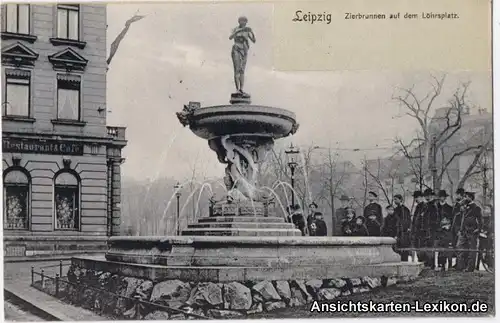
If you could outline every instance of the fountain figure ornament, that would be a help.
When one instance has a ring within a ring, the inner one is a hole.
[[[210,148],[215,151],[220,162],[226,164],[224,182],[227,189],[227,196],[223,204],[239,203],[241,205],[248,204],[252,214],[270,197],[257,187],[257,180],[259,167],[273,147],[275,140],[294,134],[298,129],[295,114],[287,110],[271,107],[251,104],[250,95],[243,91],[244,77],[249,48],[249,41],[255,42],[255,35],[251,28],[246,26],[248,19],[242,16],[238,20],[239,25],[232,32],[229,39],[234,41],[231,53],[234,70],[234,79],[237,92],[231,95],[230,104],[202,108],[199,102],[191,102],[184,106],[183,110],[177,113],[177,117],[183,126],[188,126],[194,134],[208,141]],[[217,202],[213,209],[217,211]]]

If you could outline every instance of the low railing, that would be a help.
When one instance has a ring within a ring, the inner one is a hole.
[[[45,293],[60,299],[63,295],[60,293],[65,290],[65,285],[72,285],[81,295],[86,288],[118,299],[122,299],[130,301],[133,305],[135,312],[135,316],[133,319],[138,320],[142,319],[141,313],[143,313],[145,308],[153,308],[170,313],[183,314],[187,317],[192,317],[197,319],[212,320],[212,318],[178,309],[169,307],[164,305],[142,300],[138,298],[132,298],[114,293],[102,288],[98,288],[87,284],[70,282],[65,275],[63,277],[63,267],[71,265],[70,263],[64,264],[62,260],[58,265],[41,266],[39,272],[35,271],[35,267],[31,267],[31,286]],[[45,271],[46,268],[53,268],[55,267],[59,267],[57,273],[53,276],[48,275]],[[34,278],[37,276],[41,277],[39,281]],[[124,319],[132,319],[129,317],[123,316]],[[100,310],[102,311],[103,307],[101,306]]]
[[[125,140],[125,137],[126,127],[108,126],[107,127],[107,134],[114,139],[123,140]]]
[[[458,248],[428,247],[422,248],[395,248],[396,252],[406,251],[411,252],[409,256],[412,262],[417,262],[418,259],[417,254],[422,252],[427,253],[433,253],[433,261],[434,265],[438,265],[438,258],[440,253],[444,254],[440,255],[445,257],[455,253],[466,252],[470,252],[476,254],[476,263],[475,267],[477,271],[478,268],[481,261],[485,267],[485,270],[489,272],[493,272],[494,262],[493,258],[491,264],[485,262],[486,259],[481,255],[494,256],[494,249],[485,248],[469,249],[462,248]]]

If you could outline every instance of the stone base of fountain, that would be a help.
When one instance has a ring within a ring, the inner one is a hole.
[[[108,266],[114,270],[123,271],[133,276],[151,279],[188,279],[194,279],[194,273],[201,274],[196,280],[219,281],[217,280],[263,279],[271,277],[275,279],[324,279],[334,277],[369,276],[373,274],[391,276],[417,276],[421,269],[420,264],[401,262],[398,254],[393,251],[392,247],[395,242],[394,238],[372,237],[361,238],[355,237],[260,237],[181,236],[174,237],[111,237],[108,242],[108,251],[104,259],[99,262],[99,266]],[[91,265],[93,257],[82,262]]]
[[[178,236],[174,237],[111,237],[108,242],[109,249],[105,257],[74,257],[67,277],[74,282],[105,289],[119,295],[139,298],[150,302],[162,304],[188,312],[216,318],[243,317],[248,314],[288,307],[300,306],[317,301],[334,301],[337,297],[366,292],[382,287],[416,279],[423,268],[423,263],[400,262],[400,256],[392,250],[395,239],[378,237],[259,237]],[[91,309],[95,303],[105,304],[121,313],[131,313],[129,318],[136,318],[133,304],[122,303],[102,293],[69,288],[66,292],[70,300],[74,298],[76,303]],[[160,312],[152,307],[141,312],[141,316],[182,319],[187,318],[184,314]],[[264,223],[273,223],[274,217],[255,218]],[[100,305],[95,311],[103,311]],[[239,220],[246,217],[233,217]]]

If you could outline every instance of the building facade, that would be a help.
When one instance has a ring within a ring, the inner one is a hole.
[[[86,4],[2,4],[1,30],[2,46],[2,131],[4,254],[6,260],[29,257],[43,257],[49,255],[99,251],[105,249],[108,236],[118,234],[120,222],[120,169],[123,162],[121,151],[126,144],[124,127],[108,127],[106,123],[106,5],[90,3]]]

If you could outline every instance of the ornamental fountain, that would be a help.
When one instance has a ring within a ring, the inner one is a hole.
[[[256,179],[259,167],[273,147],[275,141],[296,133],[299,127],[294,113],[284,109],[251,104],[251,96],[243,91],[244,76],[249,40],[255,42],[253,31],[246,24],[246,18],[240,18],[240,24],[229,37],[235,41],[232,53],[235,77],[236,92],[231,95],[229,104],[203,107],[197,102],[189,102],[177,116],[181,124],[202,139],[206,140],[220,162],[226,165],[224,181],[227,191],[226,196],[212,203],[211,216],[198,218],[197,223],[189,225],[177,236],[110,237],[105,259],[93,257],[77,257],[72,259],[73,269],[81,268],[151,281],[155,284],[164,281],[178,281],[200,284],[207,282],[229,284],[248,282],[272,282],[277,289],[277,281],[298,285],[306,295],[304,281],[316,281],[315,293],[326,286],[328,279],[365,277],[405,279],[415,278],[423,268],[420,263],[401,262],[400,257],[392,248],[396,239],[383,237],[302,237],[300,231],[282,217],[278,217],[270,202],[270,196],[258,187]],[[302,305],[287,300],[285,306]]]

